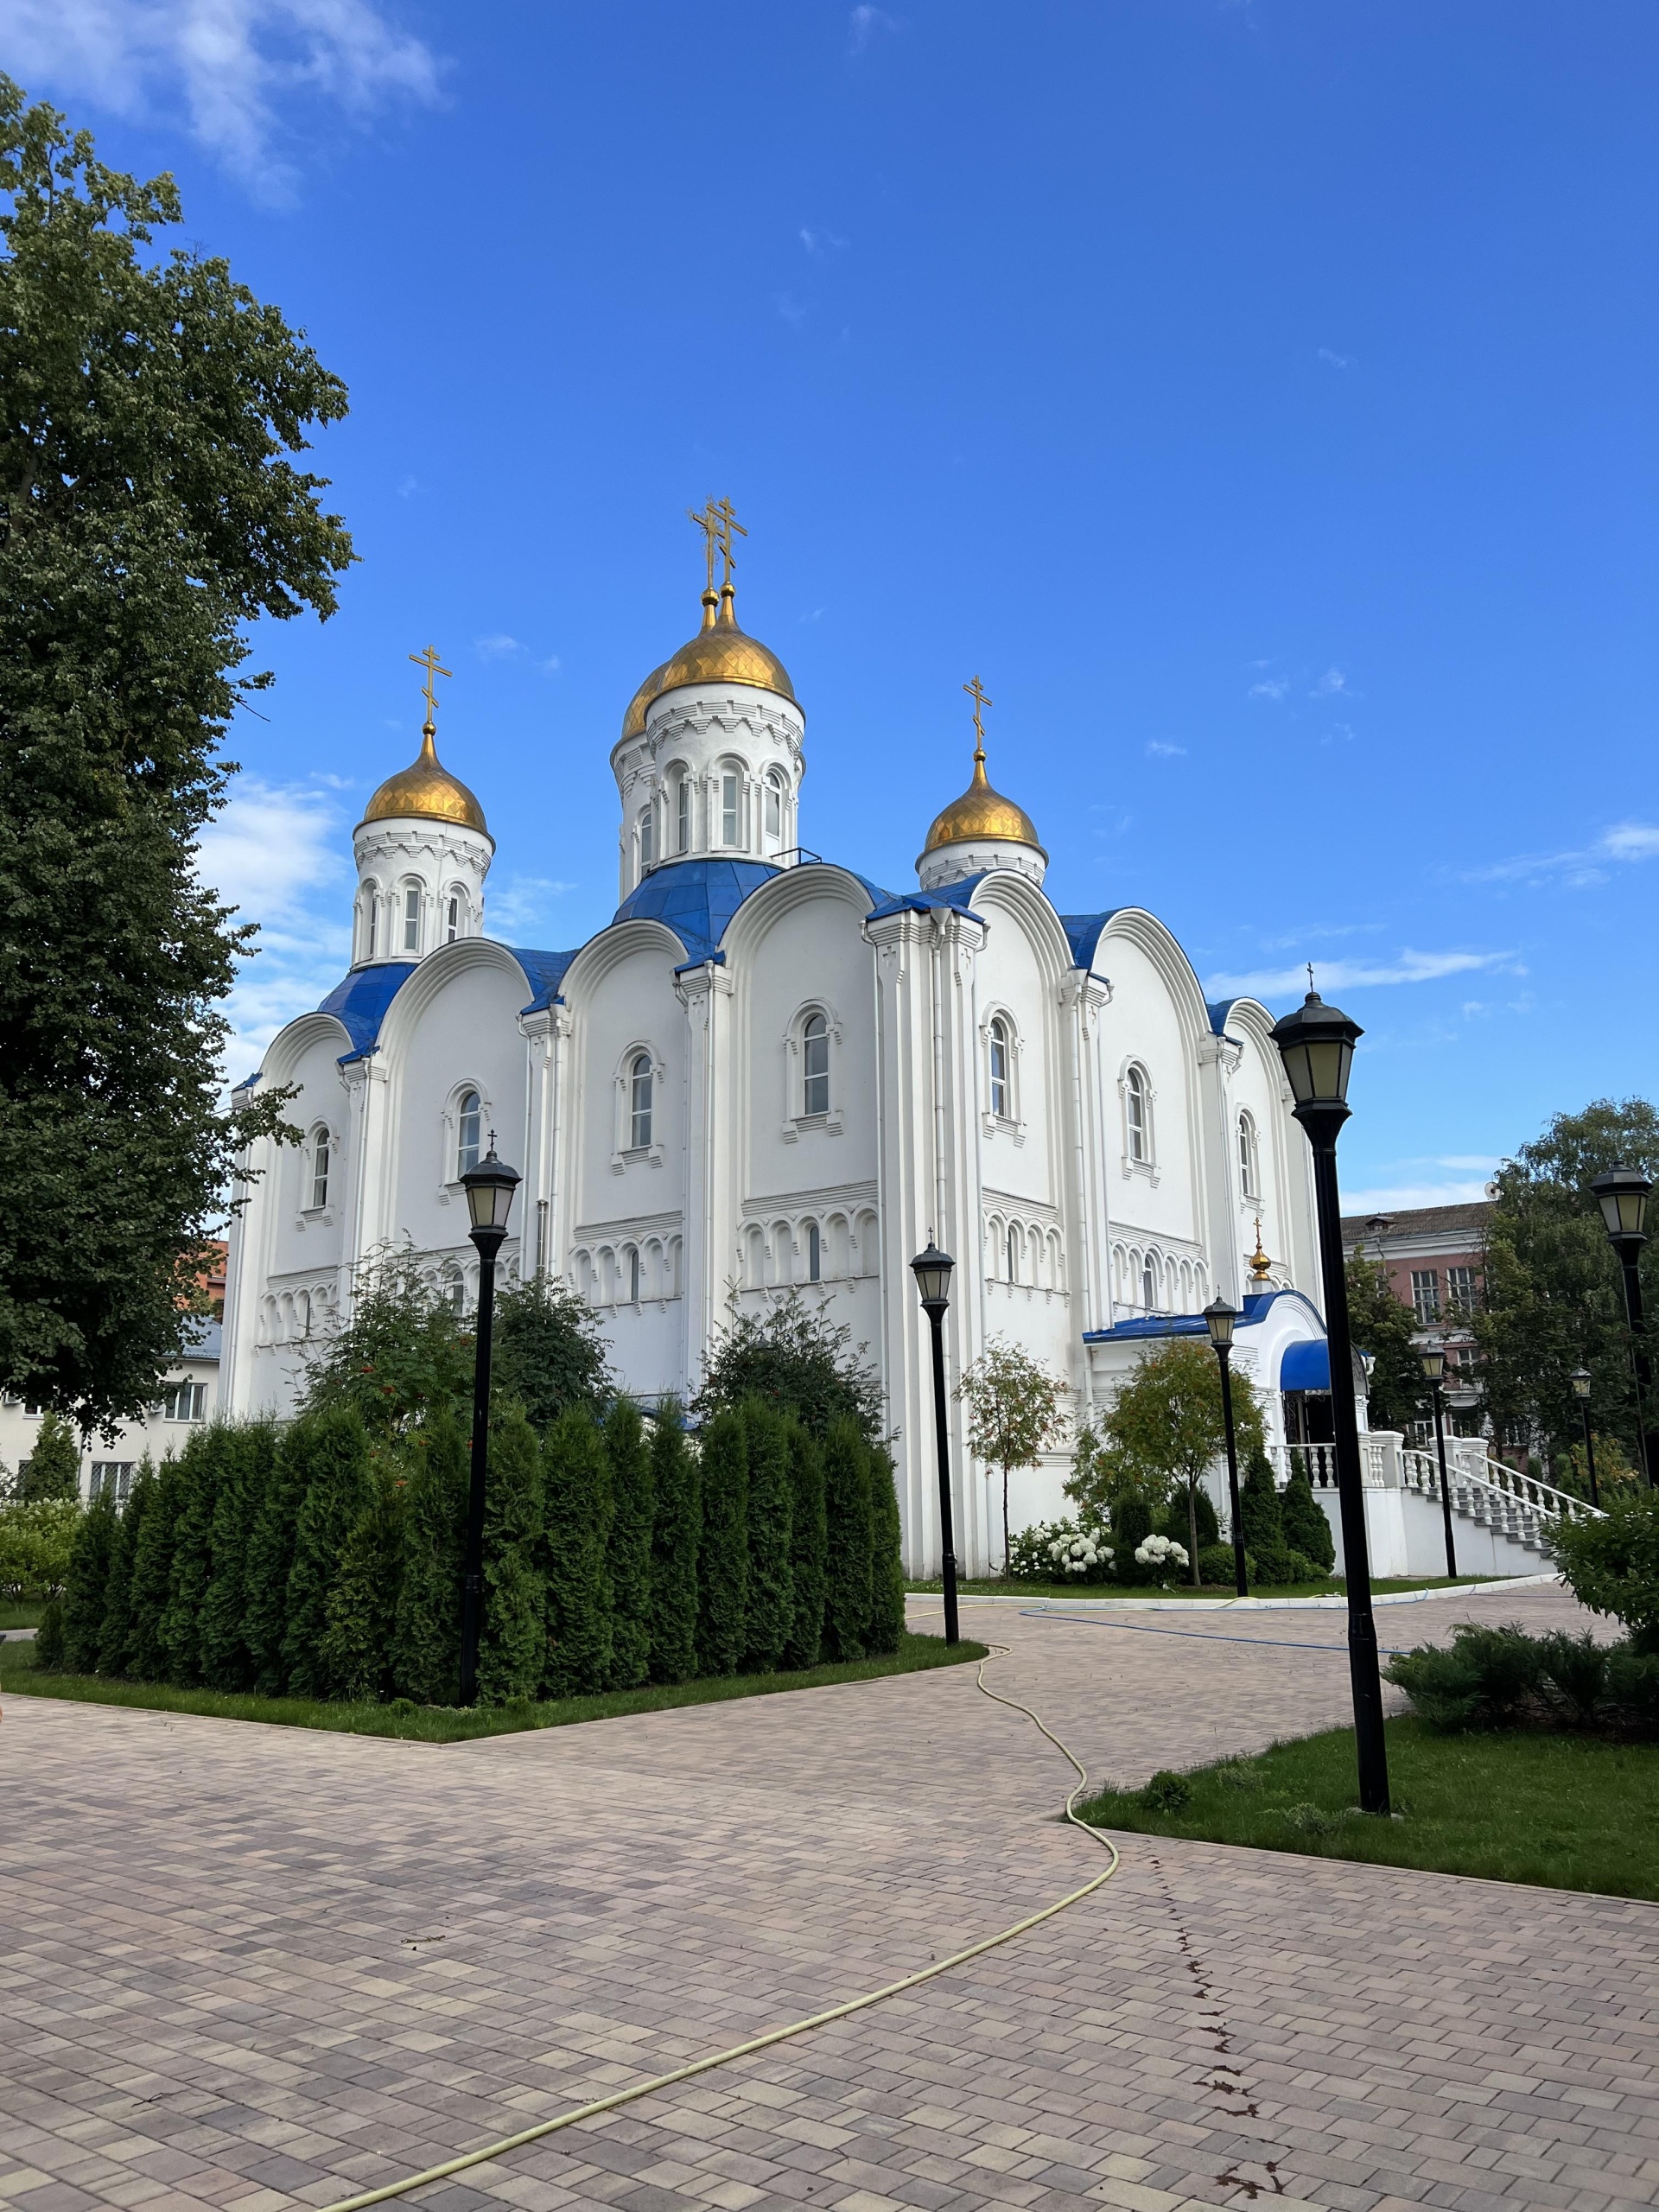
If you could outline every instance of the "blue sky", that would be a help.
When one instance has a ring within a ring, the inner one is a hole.
[[[635,683],[695,626],[701,562],[685,508],[728,494],[746,523],[739,613],[786,662],[808,714],[807,842],[896,887],[969,766],[968,676],[985,678],[993,777],[1036,817],[1064,910],[1144,903],[1176,930],[1207,983],[1291,1003],[1304,962],[1364,1027],[1343,1170],[1354,1204],[1477,1195],[1489,1166],[1561,1107],[1654,1088],[1656,323],[1659,21],[1649,0],[1027,0],[1027,4],[655,0],[476,8],[355,0],[0,0],[0,63],[95,129],[106,160],[179,177],[191,237],[300,323],[353,390],[353,415],[321,448],[360,554],[334,622],[271,627],[258,645],[278,683],[235,735],[244,777],[207,860],[267,936],[236,1005],[242,1056],[334,981],[345,963],[351,826],[368,793],[417,743],[416,646],[446,654],[443,756],[480,794],[498,838],[491,931],[537,945],[579,944],[614,906],[616,800],[607,755]]]

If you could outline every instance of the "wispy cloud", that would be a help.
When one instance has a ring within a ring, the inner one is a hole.
[[[1343,1189],[1342,1205],[1344,1217],[1362,1217],[1375,1213],[1395,1213],[1415,1208],[1480,1202],[1488,1197],[1487,1178],[1439,1180],[1422,1179],[1383,1185],[1358,1190]]]
[[[482,658],[488,659],[507,658],[523,652],[526,649],[515,639],[505,632],[477,638],[474,641],[474,650]]]
[[[1315,961],[1315,982],[1321,993],[1362,988],[1372,988],[1433,982],[1460,974],[1497,971],[1522,974],[1509,951],[1482,953],[1465,951],[1421,952],[1406,949],[1390,962]],[[1217,995],[1253,996],[1264,999],[1301,994],[1307,988],[1306,966],[1300,966],[1213,976],[1205,988]]]
[[[1551,853],[1520,855],[1465,873],[1461,880],[1473,883],[1493,882],[1540,883],[1554,880],[1573,888],[1592,887],[1609,880],[1611,868],[1659,858],[1659,825],[1628,820],[1607,829],[1588,846]]]
[[[1313,684],[1309,696],[1317,698],[1341,694],[1351,696],[1347,679],[1343,671],[1332,665]]]
[[[861,55],[868,50],[879,35],[896,32],[900,27],[900,20],[875,5],[860,4],[853,8],[850,16],[849,52],[855,56]]]
[[[1186,757],[1187,747],[1172,743],[1155,740],[1147,741],[1145,749],[1147,755],[1153,758],[1166,758]]]
[[[774,293],[774,302],[778,314],[791,328],[799,329],[810,314],[810,307],[788,291]]]
[[[1343,370],[1352,365],[1352,357],[1344,355],[1327,346],[1322,346],[1318,348],[1317,358],[1322,362],[1337,369]]]
[[[1278,702],[1285,698],[1291,688],[1289,679],[1281,677],[1270,677],[1262,679],[1249,687],[1248,696]]]
[[[487,924],[489,933],[515,938],[538,929],[552,918],[554,907],[563,895],[579,887],[573,882],[521,876],[511,879],[500,887],[492,887],[488,895]]]
[[[805,251],[815,257],[823,257],[829,252],[845,251],[849,244],[848,239],[832,232],[814,230],[802,226],[797,234]]]
[[[430,104],[437,96],[441,65],[423,41],[399,29],[370,0],[5,0],[6,67],[34,87],[79,97],[124,118],[147,120],[182,105],[194,136],[226,168],[267,197],[283,198],[292,190],[296,173],[274,150],[282,129],[277,106],[298,97],[321,99],[360,123],[389,102]]]

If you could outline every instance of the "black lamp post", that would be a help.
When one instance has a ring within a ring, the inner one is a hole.
[[[1421,1364],[1432,1394],[1443,1517],[1447,1578],[1456,1579],[1457,1572],[1453,1529],[1450,1502],[1443,1416],[1443,1387],[1446,1361],[1443,1347],[1430,1344],[1421,1351]]]
[[[1204,1310],[1204,1317],[1219,1365],[1228,1473],[1236,1595],[1242,1599],[1248,1595],[1245,1545],[1241,1519],[1236,1433],[1230,1382],[1230,1354],[1239,1313],[1220,1296]]]
[[[1592,1379],[1588,1370],[1581,1368],[1573,1372],[1569,1379],[1574,1395],[1580,1403],[1582,1420],[1591,1504],[1599,1510],[1599,1491],[1594,1463],[1592,1425],[1591,1400]]]
[[[1355,1042],[1363,1033],[1359,1026],[1309,990],[1303,1007],[1279,1021],[1272,1033],[1292,1091],[1294,1112],[1308,1137],[1312,1151],[1332,1395],[1334,1442],[1348,1600],[1348,1646],[1356,1729],[1360,1803],[1365,1812],[1386,1815],[1390,1809],[1376,1634],[1373,1615],[1356,1405],[1351,1382],[1352,1358],[1342,1240],[1336,1149],[1339,1129],[1349,1116],[1346,1093]]]
[[[471,1221],[469,1234],[480,1255],[480,1283],[476,1319],[474,1394],[468,1510],[463,1575],[460,1700],[464,1707],[475,1703],[482,1603],[484,1522],[487,1469],[489,1403],[496,1256],[506,1235],[508,1217],[519,1175],[497,1158],[493,1135],[487,1157],[461,1178],[466,1190]]]
[[[1643,1300],[1638,1271],[1639,1255],[1647,1240],[1646,1215],[1653,1183],[1639,1171],[1620,1165],[1595,1179],[1592,1188],[1600,1205],[1608,1236],[1620,1262],[1637,1392],[1637,1424],[1644,1477],[1650,1489],[1656,1484],[1656,1463],[1659,1463],[1659,1441],[1649,1434],[1648,1421],[1652,1395],[1652,1377],[1645,1345]]]
[[[942,1326],[949,1304],[950,1284],[955,1262],[936,1246],[930,1232],[930,1247],[911,1262],[925,1313],[931,1325],[939,1496],[945,1640],[951,1646],[959,1641],[957,1575]]]

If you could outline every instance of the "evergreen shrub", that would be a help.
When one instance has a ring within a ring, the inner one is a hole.
[[[276,1456],[278,1432],[274,1421],[260,1420],[220,1429],[220,1463],[210,1534],[210,1578],[202,1604],[199,1644],[200,1675],[207,1686],[230,1693],[251,1688],[256,1672],[248,1640],[248,1593],[246,1573],[249,1548]]]
[[[639,1410],[630,1401],[618,1397],[607,1419],[604,1431],[612,1507],[608,1554],[613,1611],[613,1647],[608,1686],[618,1690],[644,1685],[650,1673],[652,1624],[652,1559],[654,1516],[651,1452]]]
[[[548,1670],[547,1577],[543,1570],[543,1544],[546,1531],[545,1475],[542,1449],[521,1408],[513,1405],[492,1425],[483,1535],[484,1588],[479,1654],[478,1694],[482,1704],[500,1704],[536,1695]],[[602,1442],[589,1414],[565,1415],[585,1423],[594,1518],[586,1539],[594,1569],[592,1664],[581,1687],[600,1689],[607,1679],[611,1650],[609,1583],[604,1556],[608,1522],[608,1476]]]
[[[860,1430],[851,1419],[841,1419],[830,1426],[824,1448],[827,1548],[824,1643],[828,1656],[837,1662],[866,1656],[871,1629],[872,1596],[872,1536],[870,1452]]]
[[[402,1544],[389,1665],[396,1694],[416,1704],[454,1705],[458,1699],[462,1579],[469,1455],[468,1438],[454,1408],[443,1405],[405,1440]]]
[[[701,1513],[698,1461],[689,1448],[678,1403],[670,1400],[659,1406],[651,1443],[652,1511],[650,1680],[670,1684],[690,1679],[696,1674],[698,1607],[698,1553]]]
[[[154,1474],[152,1492],[135,1548],[130,1587],[128,1633],[121,1671],[138,1681],[165,1680],[167,1659],[161,1630],[169,1593],[170,1573],[177,1522],[184,1503],[183,1479],[178,1461],[167,1459]]]
[[[791,1420],[787,1429],[791,1492],[791,1626],[781,1663],[793,1671],[817,1665],[823,1645],[828,1539],[823,1452],[817,1440],[801,1422]]]
[[[96,1668],[110,1570],[118,1537],[118,1521],[111,1495],[105,1490],[79,1519],[66,1571],[66,1587],[62,1602],[63,1664],[71,1672],[87,1672]]]
[[[701,1529],[698,1553],[697,1672],[704,1676],[735,1675],[746,1652],[748,1578],[747,1442],[742,1421],[735,1412],[726,1408],[709,1419],[701,1434]]]
[[[379,1701],[391,1694],[390,1656],[395,1623],[404,1501],[403,1484],[385,1462],[370,1465],[367,1499],[339,1556],[325,1600],[325,1624],[319,1640],[317,1674],[328,1697],[351,1701]]]
[[[611,1586],[607,1557],[611,1519],[608,1468],[603,1436],[586,1407],[575,1407],[560,1415],[547,1433],[542,1456],[543,1487],[541,1554],[545,1589],[545,1653],[542,1685],[550,1697],[594,1694],[605,1688],[612,1663]]]
[[[117,1531],[109,1563],[95,1669],[107,1675],[119,1675],[125,1672],[125,1656],[130,1623],[131,1586],[136,1548],[155,1489],[155,1474],[147,1458],[142,1462],[124,1510],[118,1516]]]
[[[783,1416],[757,1399],[749,1399],[741,1409],[747,1456],[746,1513],[747,1543],[744,1672],[775,1671],[789,1641],[793,1624],[791,1559],[792,1494],[788,1426]]]
[[[332,1694],[329,1665],[322,1647],[330,1592],[341,1555],[372,1500],[367,1433],[356,1404],[346,1399],[302,1416],[290,1433],[289,1456],[306,1484],[294,1529],[292,1564],[288,1576],[281,1652],[289,1693],[298,1697],[327,1698]]]
[[[905,1627],[905,1578],[902,1557],[901,1522],[896,1488],[896,1471],[891,1454],[882,1446],[870,1452],[871,1602],[866,1648],[873,1655],[893,1655],[899,1649]]]
[[[1336,1553],[1333,1527],[1315,1497],[1305,1465],[1297,1463],[1279,1499],[1281,1525],[1286,1546],[1311,1560],[1327,1573],[1334,1567]]]

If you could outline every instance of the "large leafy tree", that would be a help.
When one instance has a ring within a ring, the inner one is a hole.
[[[881,1431],[882,1395],[879,1376],[862,1361],[867,1345],[853,1345],[851,1327],[830,1321],[827,1312],[791,1294],[763,1317],[739,1315],[713,1351],[694,1412],[705,1418],[755,1398],[775,1411],[792,1415],[819,1440],[836,1421],[851,1418],[868,1440],[876,1442]]]
[[[346,530],[318,502],[324,480],[295,467],[309,426],[345,415],[346,391],[276,310],[234,282],[223,259],[156,246],[156,232],[182,219],[171,178],[140,182],[98,162],[90,137],[0,76],[0,1380],[92,1426],[137,1415],[181,1344],[182,1306],[244,1136],[277,1125],[281,1100],[228,1112],[220,1100],[221,1006],[251,933],[195,875],[196,837],[224,796],[230,767],[217,750],[238,697],[266,679],[240,675],[254,619],[334,610],[335,578],[353,556]]]
[[[1398,1431],[1431,1410],[1416,1338],[1415,1316],[1390,1287],[1384,1268],[1361,1247],[1350,1255],[1345,1269],[1351,1342],[1373,1362],[1367,1389],[1368,1418],[1373,1428]]]

